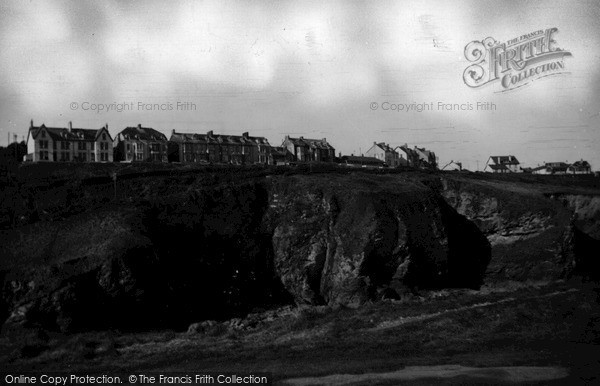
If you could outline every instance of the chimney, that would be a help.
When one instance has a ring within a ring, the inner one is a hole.
[[[374,141],[373,144],[376,145],[378,144]]]
[[[207,132],[207,136],[213,136],[213,131],[211,130]]]
[[[173,128],[172,133],[173,136],[175,134],[175,130]]]
[[[323,138],[322,140],[323,142],[327,142],[326,138]]]
[[[141,130],[142,127],[140,123],[138,123],[137,128],[139,130]]]
[[[286,135],[284,140],[289,140],[289,135]]]
[[[31,119],[30,124],[30,128],[33,128],[33,119]]]
[[[105,123],[105,128],[108,132],[108,123]]]
[[[248,132],[244,132],[243,134],[242,132],[242,136],[245,138],[248,138],[249,137],[249,133]]]
[[[72,123],[70,120],[68,124],[69,126],[69,131],[72,131]]]

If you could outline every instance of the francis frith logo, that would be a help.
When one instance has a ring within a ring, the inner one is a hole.
[[[558,47],[554,37],[558,31],[557,27],[544,30],[540,30],[523,35],[501,43],[490,37],[482,40],[469,43],[465,48],[465,57],[471,64],[464,71],[463,78],[466,85],[470,87],[475,88],[488,84],[499,82],[501,86],[501,91],[505,91],[521,87],[535,80],[543,77],[565,73],[565,65],[564,58],[572,54]]]

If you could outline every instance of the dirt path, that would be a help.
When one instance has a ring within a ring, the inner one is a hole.
[[[541,382],[566,378],[569,374],[566,368],[558,367],[535,367],[531,366],[497,367],[479,368],[456,365],[440,365],[436,366],[411,366],[397,371],[381,373],[351,374],[337,374],[320,377],[311,377],[288,379],[280,383],[284,385],[346,385],[367,384],[371,385],[380,383],[387,384],[398,381],[422,381],[449,380],[456,378],[457,383],[471,382],[494,383],[508,383]]]
[[[464,311],[479,308],[492,306],[493,305],[512,302],[518,299],[510,297],[494,302],[485,302],[441,311],[433,313],[407,317],[402,317],[397,319],[384,321],[380,323],[376,326],[366,330],[369,331],[378,331],[397,327],[409,323],[422,321],[432,319],[442,315]],[[538,296],[526,298],[527,299],[533,299],[556,296],[572,292],[576,292],[579,290],[575,288],[564,291],[558,291]],[[520,299],[521,302],[524,299]]]

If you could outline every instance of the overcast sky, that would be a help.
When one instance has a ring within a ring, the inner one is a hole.
[[[600,167],[600,1],[577,1],[313,1],[237,1],[233,2],[165,1],[45,1],[1,1],[0,6],[0,144],[5,145],[8,132],[26,135],[30,119],[37,125],[66,127],[70,119],[75,127],[98,128],[107,123],[113,136],[125,127],[141,123],[169,134],[172,129],[184,132],[215,132],[238,135],[245,131],[268,138],[272,145],[279,145],[285,135],[325,138],[342,154],[365,152],[375,141],[424,146],[436,152],[442,165],[451,160],[462,161],[470,170],[482,169],[489,155],[514,155],[527,167],[550,161],[590,160],[595,171]],[[464,57],[465,44],[491,36],[501,42],[535,31],[557,27],[556,45],[573,54],[565,59],[565,74],[543,78],[513,91],[500,93],[497,87],[468,88],[463,81],[463,70],[470,64]],[[384,103],[495,103],[496,111],[448,111],[398,112],[381,110]],[[87,105],[133,102],[133,110],[105,112],[83,110]],[[140,111],[138,103],[173,105],[173,110]],[[196,110],[176,111],[177,101],[195,104]]]

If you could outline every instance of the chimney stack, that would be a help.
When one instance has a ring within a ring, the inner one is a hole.
[[[105,123],[105,127],[107,131],[108,129],[108,123]]]
[[[142,127],[140,123],[139,122],[137,126],[138,130],[141,130]]]
[[[72,123],[70,120],[68,124],[69,124],[69,131],[72,131]]]
[[[31,119],[30,124],[30,128],[33,128],[33,119]]]
[[[213,136],[213,130],[211,130],[207,132],[207,136]]]
[[[248,138],[249,136],[249,132],[245,132],[243,134],[242,132],[242,136],[245,138]]]

